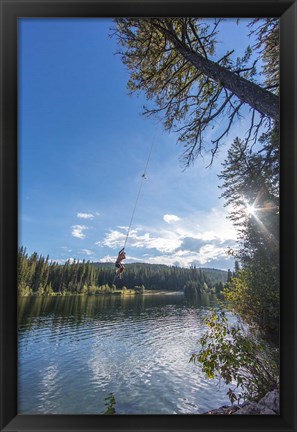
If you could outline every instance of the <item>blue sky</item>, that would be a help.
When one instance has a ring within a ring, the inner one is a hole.
[[[99,261],[115,261],[119,249],[123,246],[150,149],[154,141],[147,171],[147,178],[143,183],[126,248],[127,262],[144,262],[186,266],[193,265],[224,269],[233,268],[233,261],[226,253],[227,248],[235,246],[236,234],[230,222],[226,219],[227,213],[220,195],[218,175],[230,142],[245,129],[243,124],[237,124],[211,167],[207,169],[208,159],[197,159],[193,166],[184,171],[179,160],[182,150],[176,143],[176,136],[163,131],[162,126],[152,119],[146,119],[141,115],[143,106],[146,102],[143,96],[128,96],[127,87],[128,73],[117,53],[116,39],[109,37],[112,21],[107,19],[34,19],[24,18],[19,21],[19,244],[25,246],[30,254],[35,251],[61,263],[68,259]],[[244,19],[239,27],[233,19],[225,23],[225,29],[218,50],[224,52],[230,47],[240,51],[246,43],[246,29]]]

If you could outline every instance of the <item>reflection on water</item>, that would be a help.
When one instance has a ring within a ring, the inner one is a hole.
[[[21,298],[18,305],[19,337],[19,413],[42,414],[96,414],[107,413],[106,403],[112,395],[112,410],[116,403],[116,414],[149,414],[200,413],[227,402],[225,387],[219,388],[216,382],[206,379],[198,367],[189,362],[190,355],[197,347],[197,341],[204,329],[203,319],[215,301],[209,298],[188,302],[181,293],[175,294],[171,293],[162,295],[128,296],[82,296],[38,298]]]

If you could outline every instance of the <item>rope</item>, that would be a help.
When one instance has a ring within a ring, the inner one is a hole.
[[[112,286],[113,286],[117,276],[117,269],[116,272],[114,276],[113,283],[112,281]]]
[[[150,145],[150,149],[145,167],[145,169],[142,175],[141,180],[140,186],[138,192],[135,203],[131,218],[130,222],[126,236],[123,249],[124,247],[125,249],[130,232],[130,231],[134,217],[135,212],[138,202],[139,198],[143,183],[146,179],[146,175],[147,169],[151,155],[152,151],[155,141],[156,135],[156,131],[155,131],[151,146]]]

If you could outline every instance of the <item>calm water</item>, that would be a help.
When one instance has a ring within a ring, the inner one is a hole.
[[[204,331],[203,318],[209,313],[212,303],[209,299],[199,303],[189,303],[182,294],[175,294],[117,297],[85,296],[81,297],[23,298],[19,300],[19,401],[18,410],[20,414],[98,414],[106,412],[107,397],[112,395],[116,404],[115,409],[117,414],[198,414],[227,403],[226,388],[218,386],[216,381],[206,379],[199,367],[189,363],[190,354],[197,349],[197,340]]]

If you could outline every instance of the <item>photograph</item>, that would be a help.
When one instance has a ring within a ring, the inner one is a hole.
[[[131,415],[252,416],[280,416],[280,358],[282,354],[280,334],[281,311],[280,306],[280,148],[280,56],[280,18],[275,15],[254,17],[168,16],[65,17],[19,16],[17,20],[17,178],[18,200],[17,281],[17,415],[102,415],[123,416]]]
[[[186,2],[105,0],[18,1],[0,0],[0,131],[0,432],[158,432],[297,431],[296,356],[296,305],[297,85],[297,2],[200,0]]]

